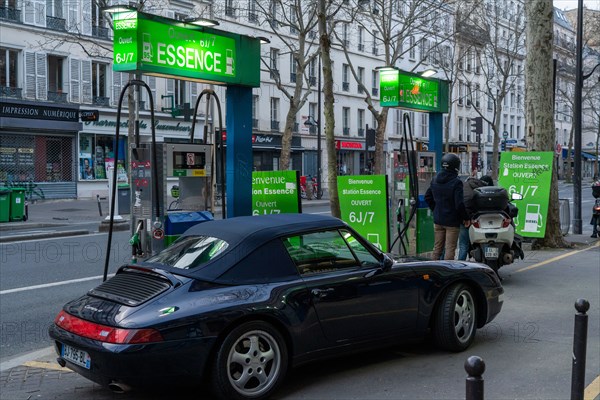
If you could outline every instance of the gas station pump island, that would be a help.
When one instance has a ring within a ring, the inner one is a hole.
[[[259,39],[131,10],[113,12],[114,32],[114,71],[179,79],[226,86],[226,117],[227,137],[226,170],[221,172],[227,183],[224,202],[227,217],[251,215],[252,144],[251,140],[252,114],[252,88],[260,86],[260,43]],[[182,214],[199,213],[196,223],[213,217],[207,210],[212,211],[212,193],[215,188],[215,147],[211,143],[222,145],[220,136],[211,141],[207,134],[205,116],[205,132],[203,140],[194,140],[193,135],[199,103],[203,95],[207,94],[207,103],[212,97],[216,100],[219,112],[219,125],[222,125],[219,100],[213,90],[206,89],[197,99],[193,114],[191,136],[188,143],[157,143],[153,129],[151,138],[140,138],[136,131],[134,143],[129,143],[131,183],[131,219],[133,258],[144,258],[156,253],[169,244],[182,232],[169,232],[169,224],[178,219],[185,220]],[[179,177],[179,215],[167,212],[167,177]],[[120,98],[117,118],[120,119],[122,98],[130,85],[145,87],[150,98],[152,123],[154,127],[154,115],[152,93],[144,81],[132,80],[124,87]],[[114,205],[111,210],[108,250],[109,255]],[[120,123],[117,123],[116,140],[118,141]],[[221,157],[221,169],[224,161]]]
[[[447,81],[425,77],[390,67],[380,69],[380,106],[413,110],[429,113],[429,139],[427,151],[415,150],[408,114],[404,114],[404,135],[399,149],[393,152],[393,171],[391,200],[396,212],[392,217],[391,226],[395,225],[397,236],[393,243],[399,242],[398,254],[420,254],[433,250],[433,217],[424,199],[424,194],[429,187],[433,177],[440,166],[443,148],[443,114],[449,111],[449,86]],[[414,233],[414,237],[408,237],[411,229]]]

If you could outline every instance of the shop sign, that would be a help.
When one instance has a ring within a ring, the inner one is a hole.
[[[338,176],[338,193],[340,205],[341,218],[365,238],[382,251],[388,251],[389,247],[388,213],[387,200],[387,180],[385,175],[358,175],[356,176]]]
[[[298,182],[299,180],[297,171],[285,170],[287,171],[254,171],[252,174],[252,215],[292,213],[297,213],[301,212],[300,204],[300,196],[298,188]]]
[[[258,87],[260,83],[260,41],[257,39],[173,20],[136,11],[114,13],[114,70],[116,71],[166,75],[220,83],[226,83]]]
[[[420,111],[446,113],[448,112],[448,83],[439,79],[427,78],[414,74],[390,68],[380,70],[380,105],[386,107],[400,107]]]
[[[79,109],[44,106],[14,103],[4,103],[0,103],[0,117],[35,119],[50,120],[76,122],[79,121]]]
[[[191,123],[181,122],[172,122],[155,119],[155,130],[164,133],[189,133],[191,130]],[[117,123],[115,118],[107,118],[105,119],[83,122],[84,127],[90,127],[96,130],[109,130],[114,133]],[[139,122],[140,133],[145,133],[150,134],[151,120],[140,119]],[[120,120],[120,129],[127,129],[129,125],[129,119]]]
[[[546,218],[548,209],[554,156],[552,152],[501,152],[499,185],[507,189],[510,197],[514,192],[523,195],[523,200],[516,200],[515,204],[519,209],[518,215],[514,220],[517,233],[525,237],[533,237],[540,238],[545,236]]]
[[[337,140],[339,141],[336,141],[336,149],[341,150],[363,150],[364,148],[363,143],[359,142],[341,141]]]

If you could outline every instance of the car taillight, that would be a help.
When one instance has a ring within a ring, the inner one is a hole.
[[[472,224],[474,227],[479,229],[480,228],[480,224],[479,220],[476,220],[472,221]]]
[[[65,330],[80,336],[103,342],[118,344],[134,344],[158,342],[163,341],[162,335],[156,329],[129,329],[117,328],[86,321],[69,314],[62,310],[57,316],[55,320],[56,325]]]
[[[502,228],[506,228],[510,225],[511,221],[509,218],[504,218],[502,224]]]

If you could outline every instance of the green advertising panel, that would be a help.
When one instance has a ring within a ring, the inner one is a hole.
[[[252,174],[252,215],[292,213],[297,213],[301,212],[300,199],[298,188],[298,172],[287,170],[285,171],[254,171]]]
[[[390,107],[399,107],[421,111],[448,113],[448,83],[439,79],[427,78],[414,74],[390,68],[380,70],[380,102],[381,106]]]
[[[546,219],[548,209],[552,174],[554,152],[502,152],[499,169],[499,185],[507,189],[510,197],[513,193],[520,193],[524,199],[515,201],[519,210],[518,217],[514,219],[517,233],[523,236],[538,238],[545,237]]]
[[[260,86],[260,41],[257,39],[221,31],[133,11],[114,13],[114,71],[139,72],[149,74],[173,76],[211,82],[236,84],[255,87]]]
[[[360,176],[338,176],[338,191],[340,206],[341,218],[375,246],[384,251],[389,251],[388,209],[387,204],[387,180],[385,175],[365,175]]]

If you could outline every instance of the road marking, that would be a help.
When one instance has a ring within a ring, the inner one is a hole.
[[[71,370],[65,367],[61,367],[61,366],[54,362],[31,361],[26,362],[21,365],[28,367],[35,368],[47,369],[65,372],[72,372]]]
[[[565,254],[558,256],[552,258],[532,265],[515,271],[514,273],[518,273],[537,268],[542,266],[559,260],[594,248],[600,246],[600,241],[593,245],[584,249],[569,252]]]
[[[600,395],[600,376],[597,376],[595,380],[586,387],[584,391],[584,400],[593,400],[598,396]]]
[[[91,277],[75,279],[64,281],[50,283],[25,287],[16,288],[0,291],[0,295],[39,289],[76,283],[94,280],[103,278],[103,274],[98,276]],[[115,274],[109,274],[108,277],[111,277]]]
[[[67,240],[72,239],[78,237],[90,237],[94,236],[107,235],[107,232],[102,232],[96,233],[85,234],[70,236],[64,236],[44,238],[32,239],[23,239],[18,242],[21,243],[32,241],[42,241],[55,240],[53,241],[62,240]],[[11,242],[0,242],[0,246],[5,246],[14,245],[15,241]],[[2,235],[5,237],[17,236],[16,234],[14,235]]]

